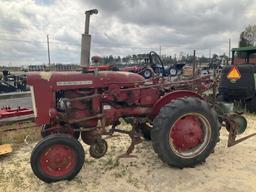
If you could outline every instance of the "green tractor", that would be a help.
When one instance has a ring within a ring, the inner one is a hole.
[[[244,106],[246,106],[247,111],[255,113],[256,111],[256,47],[244,47],[240,48],[232,48],[232,61],[231,65],[227,66],[222,69],[220,81],[219,86],[219,92],[218,96],[219,100],[230,102],[238,101]]]

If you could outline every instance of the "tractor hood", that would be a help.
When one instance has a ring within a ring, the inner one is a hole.
[[[144,78],[137,74],[126,72],[99,71],[99,72],[82,73],[80,72],[34,72],[28,73],[27,78],[27,84],[33,86],[40,87],[40,83],[51,86],[51,89],[74,89],[86,87],[87,88],[94,88],[103,87],[115,84],[121,84],[124,86],[132,86],[144,83]]]
[[[27,82],[30,86],[33,108],[34,113],[37,124],[41,125],[46,123],[50,121],[50,111],[56,107],[55,105],[56,93],[58,91],[68,90],[91,89],[105,88],[114,87],[120,88],[121,87],[134,87],[144,83],[144,78],[137,74],[126,72],[101,71],[99,72],[91,72],[87,73],[77,72],[36,72],[28,73],[27,78]]]

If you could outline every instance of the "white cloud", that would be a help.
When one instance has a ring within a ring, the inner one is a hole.
[[[255,16],[256,0],[212,0],[208,1],[200,0],[178,0],[174,1],[164,0],[107,0],[72,0],[0,0],[0,65],[5,65],[10,62],[16,65],[43,63],[47,63],[47,56],[46,35],[49,34],[51,42],[60,42],[51,44],[51,50],[52,62],[73,63],[79,63],[80,57],[80,44],[81,34],[84,28],[84,11],[88,9],[95,8],[99,8],[99,14],[91,17],[91,32],[93,36],[92,47],[92,55],[124,55],[148,52],[150,49],[158,50],[160,45],[162,46],[162,53],[173,54],[177,54],[181,51],[188,53],[192,53],[193,49],[197,49],[199,53],[207,54],[209,49],[218,53],[227,52],[227,42],[231,37],[234,48],[237,44],[240,32],[249,24],[255,24],[256,14]],[[16,40],[25,40],[29,42],[14,41]]]

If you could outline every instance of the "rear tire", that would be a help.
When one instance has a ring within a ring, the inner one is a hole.
[[[204,101],[198,98],[190,97],[177,99],[163,107],[158,115],[154,120],[151,135],[154,150],[158,155],[161,160],[169,165],[181,168],[186,167],[192,167],[204,161],[214,150],[216,144],[219,139],[219,135],[220,125],[215,111]]]
[[[82,146],[79,141],[78,141],[73,137],[69,135],[65,134],[52,134],[41,140],[35,147],[32,152],[30,161],[32,170],[37,177],[41,180],[47,183],[60,181],[61,180],[70,180],[74,178],[78,174],[82,167],[84,163],[84,159],[85,155],[84,150]]]

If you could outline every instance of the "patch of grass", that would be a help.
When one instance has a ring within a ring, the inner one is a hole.
[[[0,126],[0,142],[1,144],[5,143],[18,144],[23,143],[25,138],[27,137],[28,142],[31,142],[39,140],[41,138],[40,134],[41,128],[37,127],[33,122],[29,122],[27,123],[19,124],[17,123],[9,125]]]

